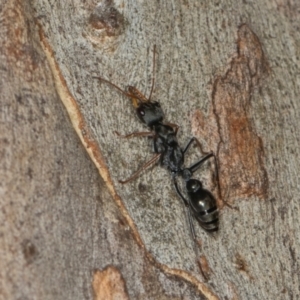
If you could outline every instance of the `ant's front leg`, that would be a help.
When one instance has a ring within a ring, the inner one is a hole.
[[[125,135],[121,135],[119,132],[115,131],[115,133],[118,137],[123,138],[141,137],[152,137],[152,138],[156,135],[152,132],[135,132]]]
[[[128,178],[129,179],[123,180],[119,180],[119,183],[124,184],[125,184],[133,180],[138,177],[140,173],[149,167],[154,164],[160,159],[161,155],[161,153],[157,153],[151,160],[146,163],[139,169]]]

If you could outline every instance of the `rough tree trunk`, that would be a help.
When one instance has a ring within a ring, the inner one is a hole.
[[[299,299],[300,208],[299,203],[299,75],[300,39],[298,23],[300,4],[268,0],[257,2],[239,1],[135,1],[39,1],[3,0],[0,6],[1,73],[0,192],[1,197],[0,224],[0,299]],[[136,116],[130,100],[109,85],[99,81],[93,76],[102,76],[124,89],[128,85],[134,85],[148,97],[151,87],[154,43],[156,44],[155,83],[152,97],[161,103],[167,120],[180,126],[178,138],[182,147],[192,135],[198,138],[202,149],[193,148],[185,164],[195,162],[202,152],[215,151],[219,165],[220,189],[216,183],[213,163],[208,163],[195,176],[216,196],[221,213],[219,234],[210,236],[195,222],[198,245],[194,247],[185,215],[184,205],[175,192],[168,172],[160,167],[149,168],[136,180],[126,185],[119,184],[118,179],[127,178],[153,155],[146,138],[120,139],[113,132],[127,133],[146,130]]]

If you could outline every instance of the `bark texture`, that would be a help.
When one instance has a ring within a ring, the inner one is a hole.
[[[265,0],[255,3],[244,1],[145,1],[89,1],[3,0],[0,6],[0,100],[0,158],[0,299],[300,299],[299,277],[300,247],[300,210],[299,203],[300,181],[299,108],[300,40],[299,27],[300,3]],[[118,179],[126,179],[153,155],[147,138],[119,139],[114,132],[127,133],[146,130],[136,116],[130,100],[113,87],[94,78],[100,75],[125,90],[127,85],[134,85],[148,97],[153,75],[155,82],[152,98],[161,103],[167,120],[180,126],[178,138],[183,147],[192,135],[201,142],[201,150],[194,148],[187,157],[186,166],[196,161],[202,152],[215,151],[219,165],[220,189],[216,183],[213,163],[208,163],[195,176],[216,196],[221,213],[220,232],[214,236],[207,234],[195,223],[198,245],[194,248],[182,203],[176,194],[168,172],[158,166],[147,170],[136,180],[126,185],[119,184]],[[152,73],[154,43],[157,49],[156,70]]]

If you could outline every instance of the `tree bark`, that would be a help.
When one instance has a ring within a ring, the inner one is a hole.
[[[269,0],[252,3],[241,1],[223,2],[175,1],[70,1],[28,1],[8,0],[1,3],[1,57],[0,150],[1,156],[0,299],[294,299],[299,299],[299,254],[300,244],[299,171],[299,58],[300,40],[298,23],[300,3],[279,3]],[[198,243],[195,248],[185,214],[185,207],[173,188],[170,174],[158,165],[145,171],[134,181],[122,186],[118,180],[127,178],[153,156],[148,139],[143,137],[121,139],[114,132],[127,133],[147,130],[137,117],[129,99],[110,84],[96,79],[100,76],[125,90],[128,85],[135,86],[148,98],[154,75],[155,79],[152,99],[159,101],[165,113],[165,120],[179,125],[178,139],[182,148],[193,135],[200,141],[201,149],[195,148],[187,156],[186,167],[196,161],[204,153],[214,150],[218,164],[219,182],[216,181],[214,162],[208,163],[194,175],[216,197],[220,211],[220,231],[214,235],[208,234],[194,221]],[[153,62],[153,46],[156,45],[156,58]]]

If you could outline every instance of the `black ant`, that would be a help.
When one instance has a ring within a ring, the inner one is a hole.
[[[191,215],[193,214],[200,224],[206,231],[211,232],[217,231],[219,226],[219,214],[215,198],[210,192],[202,188],[202,183],[196,179],[192,179],[193,173],[200,168],[205,161],[214,156],[216,169],[217,170],[216,158],[213,152],[207,154],[189,168],[184,168],[184,157],[187,151],[193,142],[200,143],[193,137],[182,151],[179,145],[176,137],[179,126],[175,124],[164,122],[164,114],[160,105],[157,101],[151,101],[151,97],[154,85],[154,76],[152,79],[152,88],[148,99],[133,86],[129,86],[126,92],[109,81],[100,77],[94,77],[112,86],[118,90],[124,95],[130,98],[140,120],[149,127],[151,131],[147,132],[134,132],[130,134],[122,136],[116,132],[118,136],[129,138],[138,136],[149,137],[153,138],[153,145],[155,156],[138,170],[133,175],[127,179],[119,182],[123,184],[127,183],[133,180],[144,170],[159,160],[161,165],[168,169],[172,175],[173,183],[178,194],[187,208],[188,218],[190,227],[194,241],[196,241],[196,237]],[[175,178],[181,176],[186,184],[186,191],[188,195],[187,200],[182,194]],[[153,56],[153,73],[154,75],[155,57],[155,47],[154,45]]]

